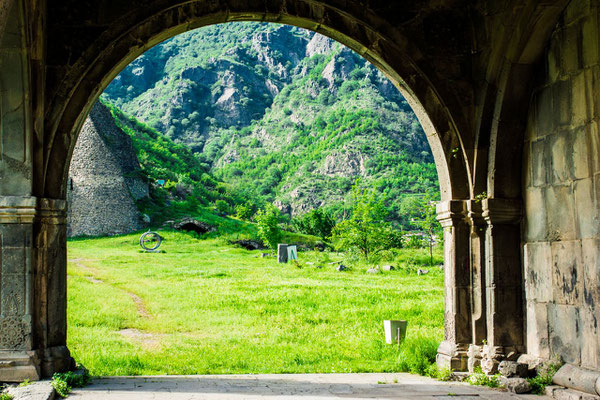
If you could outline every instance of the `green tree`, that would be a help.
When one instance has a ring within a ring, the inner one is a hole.
[[[296,231],[307,234],[318,236],[325,239],[331,237],[332,232],[336,224],[335,220],[332,215],[328,213],[321,208],[317,208],[303,215],[292,220],[292,224]]]
[[[281,238],[281,231],[279,226],[280,218],[280,213],[278,209],[271,204],[267,204],[264,208],[259,210],[254,216],[258,226],[258,233],[263,242],[274,250]]]
[[[378,197],[375,191],[371,189],[361,188],[357,180],[352,189],[352,213],[350,218],[339,223],[334,230],[334,238],[337,239],[337,246],[341,249],[355,249],[369,262],[370,257],[389,247],[389,240],[392,229],[389,223],[385,221],[389,211],[385,208],[382,200],[376,198]]]
[[[433,246],[435,242],[435,238],[441,234],[441,226],[437,220],[436,206],[437,202],[433,200],[433,196],[431,194],[427,194],[415,202],[415,206],[417,207],[417,211],[416,215],[411,222],[423,230],[427,236],[427,242],[430,254],[430,265],[433,265]]]

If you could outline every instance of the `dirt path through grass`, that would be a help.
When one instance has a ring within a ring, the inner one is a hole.
[[[82,261],[87,261],[82,258],[70,259],[69,261],[74,263],[77,267],[89,274],[84,276],[88,281],[94,284],[99,284],[106,283],[104,280],[97,278],[98,271],[90,267],[83,264]],[[143,301],[139,296],[134,293],[127,290],[121,287],[117,287],[119,289],[127,294],[132,300],[135,304],[138,312],[141,317],[146,318],[152,318],[146,307]],[[111,285],[115,287],[117,286]]]

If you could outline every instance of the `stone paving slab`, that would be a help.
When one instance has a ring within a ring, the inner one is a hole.
[[[502,400],[531,399],[544,400],[549,398],[544,396],[528,395],[517,395],[497,390],[470,386],[466,384],[453,382],[449,383],[436,381],[432,379],[409,374],[393,373],[370,373],[368,374],[311,374],[255,375],[208,375],[186,376],[111,377],[94,379],[91,385],[80,389],[74,389],[70,397],[77,400],[120,399],[142,400],[151,399],[197,400],[248,399],[300,399],[304,400],[317,399],[395,399],[440,400],[449,399]]]

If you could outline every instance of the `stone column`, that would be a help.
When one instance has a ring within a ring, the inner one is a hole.
[[[36,273],[35,288],[35,308],[37,313],[35,329],[35,343],[39,353],[41,375],[45,377],[51,376],[55,372],[63,371],[72,366],[73,361],[66,346],[67,320],[67,273],[66,269],[67,261],[66,238],[66,201],[53,199],[38,199],[38,206],[33,230],[34,234],[34,264]]]
[[[444,237],[445,303],[445,339],[438,348],[437,363],[439,367],[452,369],[456,371],[467,371],[467,352],[471,339],[470,254],[470,229],[467,219],[466,201],[452,200],[438,203],[437,208],[438,219],[443,227]]]
[[[33,299],[34,275],[32,262],[33,224],[35,213],[36,199],[32,197],[6,196],[0,198],[0,352],[0,381],[21,381],[25,379],[39,379],[40,375],[38,357],[34,350],[33,331],[34,312]]]
[[[481,365],[481,355],[482,347],[487,339],[485,289],[485,274],[486,254],[485,250],[486,240],[486,222],[482,214],[482,206],[481,201],[469,200],[467,203],[470,227],[471,259],[471,269],[470,273],[471,281],[471,342],[468,353],[468,368],[470,372],[474,372],[474,368]]]
[[[2,196],[0,200],[0,381],[17,382],[25,379],[36,380],[68,365],[71,361],[65,346],[66,334],[66,272],[64,268],[66,264],[66,253],[59,248],[65,248],[65,242],[56,231],[62,231],[64,236],[65,205],[63,201],[55,201],[27,196]],[[60,348],[52,347],[57,343],[61,343]],[[56,228],[45,228],[50,225]]]
[[[483,217],[487,223],[486,234],[486,262],[485,269],[487,329],[487,343],[483,346],[482,355],[482,369],[487,373],[496,373],[499,362],[506,359],[515,360],[524,349],[523,310],[523,287],[520,245],[520,223],[522,212],[520,200],[506,199],[487,199],[482,201],[483,211]]]

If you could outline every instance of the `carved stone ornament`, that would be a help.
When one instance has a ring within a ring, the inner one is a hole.
[[[0,317],[0,349],[11,349],[11,350],[23,348],[25,343],[26,336],[24,323],[22,322],[20,318],[11,316],[12,317]]]

